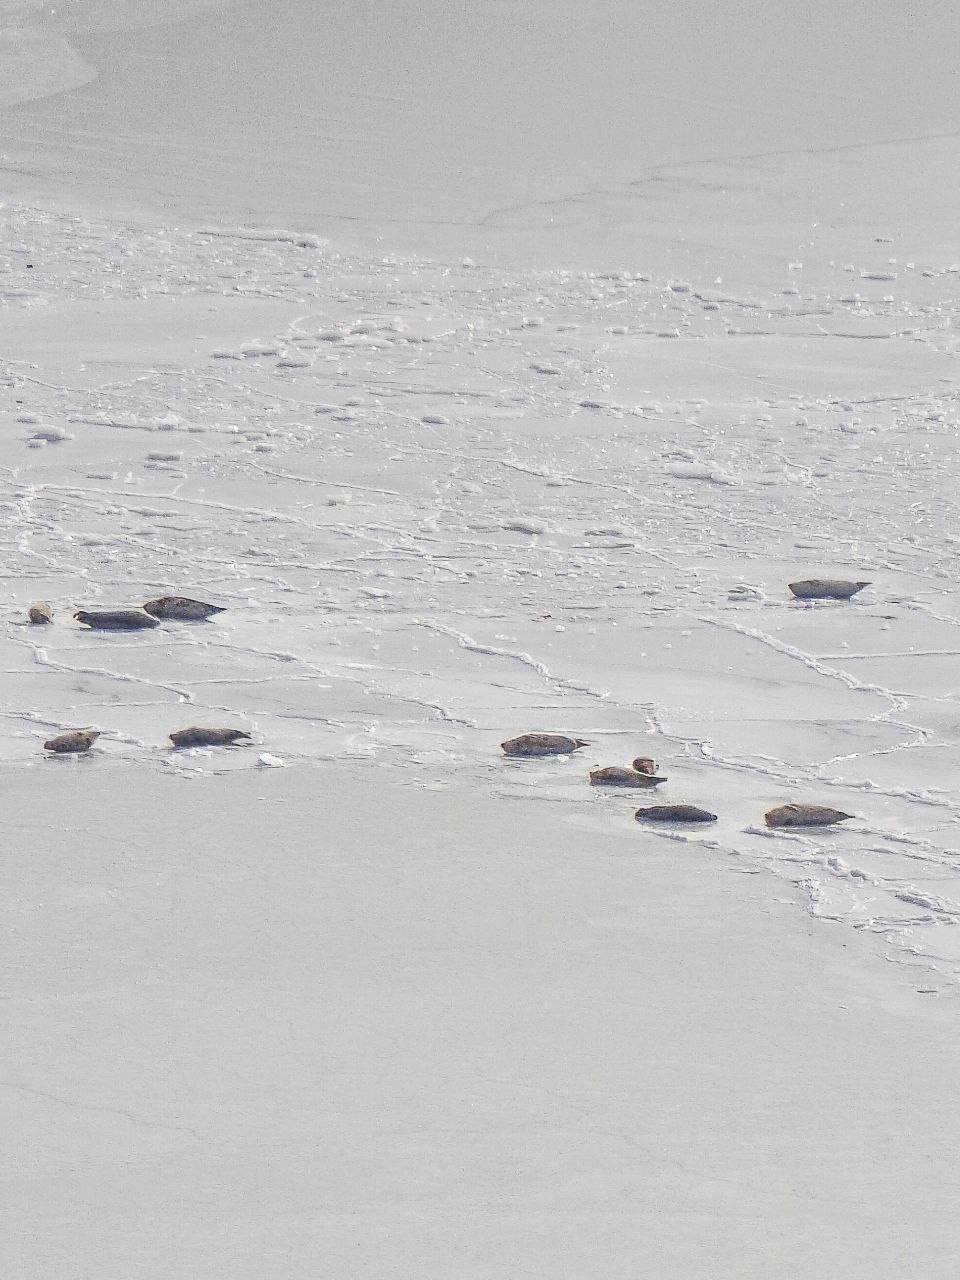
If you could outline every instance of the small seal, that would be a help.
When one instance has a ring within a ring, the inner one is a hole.
[[[159,624],[158,620],[140,609],[131,609],[127,610],[103,611],[78,611],[73,614],[74,618],[89,628],[101,630],[133,630],[157,627]]]
[[[590,776],[591,785],[598,786],[615,786],[637,788],[653,788],[666,781],[666,777],[659,777],[631,768],[616,766],[609,766],[591,771]]]
[[[563,735],[546,733],[531,733],[512,738],[500,744],[503,751],[507,756],[530,757],[568,754],[590,743]]]
[[[766,826],[778,828],[785,827],[825,826],[841,822],[855,816],[826,806],[803,804],[788,804],[769,810],[765,815]]]
[[[656,775],[656,763],[652,758],[646,757],[637,757],[632,762],[632,768],[638,772],[652,776]]]
[[[50,624],[53,620],[53,612],[51,606],[45,602],[36,602],[29,607],[28,614],[29,620],[31,624],[38,625]]]
[[[43,743],[44,750],[59,754],[82,753],[88,751],[96,739],[100,736],[100,732],[88,729],[68,732],[57,736]]]
[[[872,583],[868,581],[851,581],[827,579],[811,579],[788,584],[789,589],[797,599],[828,599],[847,600]]]
[[[696,806],[685,804],[674,805],[656,805],[638,809],[634,815],[637,822],[658,822],[683,824],[690,823],[711,823],[717,821],[717,815]]]
[[[158,619],[173,619],[189,621],[203,621],[214,615],[226,610],[222,607],[185,597],[177,596],[165,596],[146,602],[142,607],[148,614]]]
[[[229,728],[212,728],[192,726],[169,735],[175,749],[183,749],[204,746],[228,746],[244,739],[250,739],[251,735],[245,731]]]

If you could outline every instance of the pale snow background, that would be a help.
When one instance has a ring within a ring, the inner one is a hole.
[[[5,203],[0,273],[4,695],[0,742],[13,844],[5,881],[16,1048],[5,1077],[17,1214],[9,1271],[26,1276],[710,1277],[956,1275],[959,1245],[947,1194],[958,1129],[952,1025],[960,966],[956,425],[957,19],[946,5],[788,6],[574,4],[165,4],[71,0],[56,6],[0,3],[0,147]],[[636,799],[591,793],[587,769],[646,753],[662,762],[662,799],[704,803],[721,817],[705,835],[659,837],[632,822]],[[229,606],[214,623],[130,636],[88,634],[69,620],[73,607],[133,603],[176,588]],[[832,833],[770,835],[762,812],[791,798],[833,803],[858,817]],[[504,763],[499,740],[533,727],[575,731],[593,745],[568,761]],[[251,728],[255,749],[169,755],[166,734],[198,720]],[[873,580],[851,605],[793,603],[784,583],[820,572]],[[88,759],[43,761],[38,746],[53,730],[90,724],[105,732]],[[35,598],[54,603],[54,629],[21,625]]]

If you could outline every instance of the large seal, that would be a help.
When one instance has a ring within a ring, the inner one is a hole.
[[[530,757],[568,754],[590,744],[586,741],[569,737],[564,735],[545,733],[531,733],[512,738],[500,744],[503,751],[507,756]]]
[[[591,771],[590,776],[591,785],[598,786],[614,786],[636,788],[653,788],[666,781],[666,777],[659,777],[639,771],[635,768],[629,768],[617,766],[608,766]]]
[[[705,823],[711,823],[717,821],[717,815],[696,806],[684,804],[674,805],[656,805],[638,809],[635,814],[635,819],[639,822],[656,822],[680,824]]]
[[[58,754],[82,753],[89,750],[95,740],[100,736],[100,732],[88,729],[68,732],[57,736],[43,743],[44,749]]]
[[[78,611],[73,615],[76,620],[93,629],[104,630],[134,630],[158,627],[159,621],[140,609],[130,609],[128,610],[102,611]]]
[[[224,608],[186,597],[176,596],[165,596],[146,602],[142,607],[148,614],[158,619],[172,619],[192,621],[202,621],[225,610]]]
[[[766,825],[770,827],[798,827],[831,825],[855,817],[842,811],[826,806],[793,803],[772,809],[765,814]]]
[[[789,589],[796,598],[803,599],[828,599],[847,600],[864,588],[872,584],[868,581],[855,581],[827,579],[811,579],[788,584]]]
[[[227,746],[252,737],[248,732],[231,728],[212,728],[192,726],[169,735],[175,749],[183,749],[204,746]]]

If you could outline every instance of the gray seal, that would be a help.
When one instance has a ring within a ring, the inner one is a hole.
[[[618,766],[608,766],[591,771],[590,776],[591,785],[598,786],[614,786],[636,788],[653,788],[668,780],[664,777],[659,777],[642,772],[634,768],[629,768]]]
[[[88,627],[99,630],[134,630],[158,627],[159,621],[140,609],[110,611],[78,611],[73,614],[74,618]]]
[[[872,583],[868,581],[852,581],[828,579],[811,579],[788,584],[789,589],[796,598],[803,599],[828,599],[847,600]]]
[[[96,739],[100,736],[100,732],[88,729],[67,732],[44,742],[43,746],[45,750],[58,754],[82,753],[88,751]]]
[[[231,728],[212,728],[192,726],[169,735],[175,749],[183,749],[204,746],[228,746],[251,737],[248,732]]]
[[[709,823],[717,821],[717,815],[696,806],[684,804],[674,805],[656,805],[638,809],[635,814],[635,819],[639,822],[658,822],[678,824]]]
[[[512,738],[500,744],[503,751],[507,756],[522,757],[532,757],[568,754],[590,744],[586,741],[558,734],[542,733],[531,733]]]
[[[766,825],[773,828],[790,827],[825,826],[841,822],[855,816],[827,806],[794,803],[785,805],[772,809],[765,814]]]
[[[164,596],[145,603],[141,608],[156,619],[172,619],[190,621],[203,621],[214,615],[226,610],[222,607],[181,596]]]

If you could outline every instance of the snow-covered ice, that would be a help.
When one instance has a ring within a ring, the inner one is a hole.
[[[955,139],[941,118],[953,89],[941,35],[880,5],[872,34],[824,1],[755,31],[737,6],[629,5],[372,5],[327,10],[242,3],[63,0],[58,10],[0,1],[5,203],[0,209],[0,654],[0,762],[11,851],[6,864],[7,988],[20,1034],[1,1084],[14,1144],[6,1182],[23,1229],[7,1269],[25,1277],[508,1277],[953,1277],[957,1247],[947,1175],[960,1130],[950,1106],[960,985],[958,383]],[[708,833],[638,829],[632,799],[586,785],[589,769],[651,754],[668,779],[657,796],[718,813]],[[225,613],[139,632],[88,632],[71,615],[176,593],[218,601]],[[763,812],[791,800],[830,804],[856,816],[840,829],[772,831]],[[537,729],[577,735],[591,745],[568,757],[505,761],[499,742]],[[191,723],[243,727],[254,747],[170,753],[168,734]],[[793,600],[786,583],[821,576],[871,581],[851,602]],[[83,759],[44,759],[42,741],[78,726],[102,732]],[[51,602],[54,626],[26,623],[35,600]],[[923,65],[926,95],[893,75]],[[794,63],[768,60],[789,31]]]

